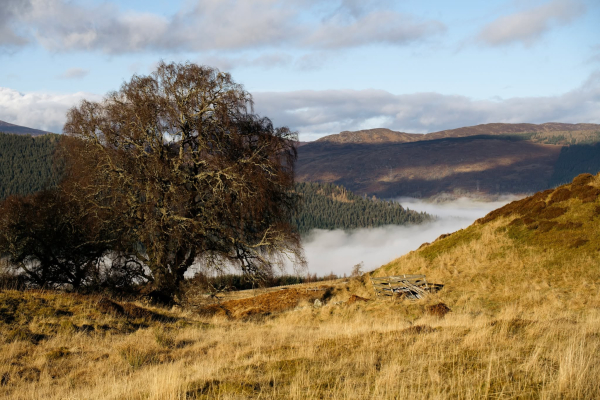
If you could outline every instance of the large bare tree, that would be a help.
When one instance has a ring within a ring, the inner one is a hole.
[[[303,262],[300,241],[289,222],[298,202],[293,190],[296,134],[287,128],[275,128],[269,119],[253,115],[251,95],[228,74],[205,66],[161,62],[149,76],[134,76],[117,91],[109,93],[101,102],[83,101],[68,112],[65,134],[79,140],[65,140],[71,173],[79,178],[72,180],[71,193],[89,207],[101,210],[112,209],[112,217],[119,220],[123,235],[136,243],[137,255],[151,270],[154,286],[159,293],[170,296],[175,292],[185,273],[195,261],[216,266],[223,262],[234,262],[249,276],[267,275],[276,263],[286,257],[295,262]]]

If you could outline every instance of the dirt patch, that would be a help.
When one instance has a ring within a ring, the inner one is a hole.
[[[583,226],[583,224],[578,222],[567,221],[569,222],[561,223],[557,224],[556,227],[557,230],[571,230],[579,228]]]
[[[436,242],[452,235],[452,233],[445,233],[447,234],[443,234],[438,237],[434,242]]]
[[[546,232],[550,231],[553,227],[558,226],[558,223],[554,221],[541,221],[538,226],[538,231],[542,232]]]
[[[584,203],[588,203],[595,202],[600,195],[600,189],[594,187],[587,185],[589,186],[584,186],[581,191],[577,193],[577,197]]]
[[[447,313],[451,312],[451,310],[446,304],[442,303],[438,303],[438,304],[428,306],[426,309],[427,313],[430,315],[436,316],[440,318],[443,318]]]
[[[290,289],[280,290],[244,299],[227,301],[220,304],[216,304],[201,308],[198,312],[202,315],[207,316],[220,315],[235,319],[242,319],[255,316],[268,315],[294,308],[302,301],[309,301],[320,300],[327,296],[329,287],[321,287],[327,290],[314,290]]]
[[[573,179],[572,184],[574,186],[582,186],[586,185],[594,179],[593,175],[589,173],[585,173],[579,175]]]
[[[364,298],[353,294],[346,303],[347,305],[353,304],[357,302],[366,302],[370,301],[370,299]]]
[[[158,315],[148,310],[131,303],[124,303],[122,306],[125,315],[131,318],[138,319],[136,318],[153,319],[157,319]]]

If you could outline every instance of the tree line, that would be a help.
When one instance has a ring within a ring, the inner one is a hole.
[[[370,228],[388,225],[396,225],[417,224],[431,220],[431,216],[425,213],[407,209],[395,202],[358,196],[343,187],[329,183],[323,184],[319,183],[303,182],[295,185],[296,190],[300,196],[301,206],[300,210],[292,219],[300,234],[305,234],[314,229],[324,229],[328,230],[339,229],[350,230],[360,228]]]

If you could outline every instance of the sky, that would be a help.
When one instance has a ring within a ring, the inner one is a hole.
[[[256,112],[298,132],[300,140],[307,141],[342,131],[382,127],[407,132],[423,133],[493,122],[518,123],[568,122],[600,123],[600,0],[454,0],[336,0],[140,0],[118,1],[76,0],[0,0],[0,121],[61,133],[66,111],[83,99],[99,100],[109,91],[116,90],[134,74],[148,75],[159,61],[192,62],[226,70],[253,95]]]

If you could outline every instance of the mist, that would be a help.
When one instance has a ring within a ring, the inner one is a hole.
[[[477,201],[466,198],[462,198],[452,201],[441,203],[432,203],[413,198],[394,199],[408,209],[419,211],[424,211],[438,217],[435,221],[418,225],[406,226],[400,226],[392,225],[378,228],[360,229],[348,232],[341,230],[313,230],[304,238],[303,242],[309,273],[315,273],[320,276],[332,273],[339,275],[350,274],[353,265],[364,262],[364,271],[373,270],[390,261],[418,248],[422,243],[431,242],[444,233],[450,233],[469,226],[477,219],[492,211],[518,198],[513,196],[506,196],[492,202]]]

